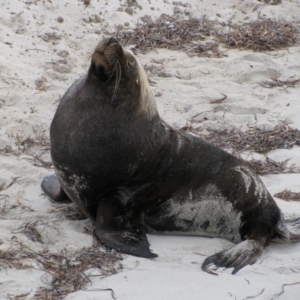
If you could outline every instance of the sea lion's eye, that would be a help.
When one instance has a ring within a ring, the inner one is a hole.
[[[133,58],[129,58],[127,61],[127,65],[129,68],[133,68],[134,66],[134,59]]]

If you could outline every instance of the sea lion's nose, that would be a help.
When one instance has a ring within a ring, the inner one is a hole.
[[[109,45],[116,42],[118,43],[118,41],[115,37],[111,37],[107,44],[108,45]]]

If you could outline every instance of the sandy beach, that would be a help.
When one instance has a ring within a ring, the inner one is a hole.
[[[254,299],[261,300],[298,299],[300,287],[300,244],[271,244],[255,264],[246,267],[233,276],[230,270],[218,270],[219,277],[203,272],[201,266],[205,258],[231,246],[231,242],[219,238],[149,235],[151,249],[160,256],[152,260],[116,254],[94,243],[91,232],[92,222],[79,215],[74,205],[61,205],[52,203],[43,195],[40,184],[43,177],[53,173],[50,153],[49,128],[60,99],[71,84],[88,70],[91,55],[100,40],[113,35],[124,37],[124,31],[134,31],[146,15],[154,21],[166,14],[179,20],[204,19],[217,23],[220,29],[228,23],[243,24],[267,18],[300,27],[300,0],[281,1],[231,0],[226,1],[194,0],[187,1],[125,0],[58,1],[54,0],[2,0],[0,4],[0,121],[0,299],[72,299],[163,300],[202,299]],[[298,43],[278,49],[255,51],[241,47],[230,48],[220,41],[220,37],[211,33],[200,41],[194,41],[185,48],[175,50],[153,46],[152,50],[137,49],[134,43],[126,46],[132,49],[146,70],[162,118],[174,127],[194,131],[204,137],[215,131],[237,129],[249,135],[251,130],[274,131],[273,137],[300,131],[300,47]],[[292,140],[283,145],[263,151],[244,148],[234,153],[248,160],[266,161],[266,157],[282,165],[281,169],[272,164],[271,171],[262,172],[261,178],[273,196],[285,190],[300,194],[300,138],[292,136]],[[83,247],[96,250],[104,256],[99,264],[84,271],[88,283],[81,289],[71,288],[61,297],[45,293],[45,289],[52,289],[53,272],[45,267],[45,260],[68,267],[76,265],[77,253],[89,254]],[[300,216],[300,201],[287,201],[274,197],[286,218]],[[208,50],[203,46],[206,42],[217,43],[218,47]],[[223,147],[232,152],[236,150],[230,143]]]

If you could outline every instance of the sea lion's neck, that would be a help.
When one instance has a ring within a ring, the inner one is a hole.
[[[151,119],[157,115],[158,115],[157,107],[155,98],[150,88],[146,75],[144,71],[140,66],[139,71],[139,75],[137,80],[130,80],[122,78],[116,87],[116,81],[115,77],[109,78],[99,78],[95,73],[91,64],[91,66],[85,79],[88,89],[94,90],[95,94],[101,94],[105,97],[101,97],[101,101],[113,108],[119,107],[123,106],[129,108],[130,106],[130,112],[135,111],[139,114],[145,115],[147,119]]]
[[[159,114],[158,113],[156,102],[151,90],[149,90],[147,94],[141,94],[139,104],[139,112],[142,113],[147,116],[147,119],[151,119],[155,116]]]

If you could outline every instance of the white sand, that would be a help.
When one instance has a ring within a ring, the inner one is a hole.
[[[22,141],[35,133],[47,133],[59,99],[74,80],[87,71],[90,55],[98,42],[118,25],[128,21],[132,29],[139,17],[147,14],[155,18],[164,13],[173,14],[174,6],[171,1],[137,0],[143,9],[136,8],[133,16],[117,10],[126,0],[92,0],[87,8],[81,1],[54,0],[35,1],[1,0],[0,8],[0,148],[10,146],[17,151],[16,136]],[[250,123],[271,129],[282,120],[288,120],[292,127],[300,129],[300,88],[262,88],[257,82],[275,77],[283,80],[300,78],[300,47],[293,47],[272,54],[233,50],[229,50],[225,58],[192,58],[181,52],[159,50],[137,57],[144,64],[150,64],[152,59],[165,59],[166,70],[173,77],[165,78],[152,77],[157,84],[153,87],[154,93],[162,93],[157,99],[160,114],[165,120],[178,127],[185,125],[187,120],[198,113],[206,112],[206,127],[217,128],[224,126],[245,126]],[[233,276],[231,270],[219,271],[220,276],[212,276],[200,270],[204,257],[193,252],[211,255],[231,245],[226,240],[195,237],[150,236],[151,247],[160,258],[149,260],[128,256],[123,262],[124,270],[120,273],[104,279],[94,278],[87,288],[92,291],[81,291],[69,295],[66,299],[112,299],[110,292],[95,290],[113,288],[117,300],[204,299],[244,299],[248,296],[254,296],[263,291],[256,299],[272,299],[273,295],[281,292],[282,284],[299,282],[300,262],[300,243],[287,245],[271,244],[256,264],[245,268]],[[12,177],[18,177],[17,181],[0,195],[9,195],[4,199],[0,197],[0,206],[2,211],[6,200],[6,209],[0,213],[0,249],[7,249],[15,243],[15,238],[36,251],[44,249],[55,252],[65,249],[78,249],[92,244],[92,237],[84,233],[84,228],[90,221],[68,221],[63,215],[47,212],[57,207],[41,195],[40,183],[43,177],[53,171],[42,168],[40,162],[34,162],[30,153],[18,155],[0,155],[1,173],[0,183],[10,184]],[[237,1],[190,0],[187,9],[179,5],[179,9],[186,10],[194,17],[200,17],[206,14],[208,18],[226,21],[234,16],[235,20],[246,20],[256,19],[258,13],[270,17],[283,17],[288,20],[300,19],[300,0],[283,1],[281,5],[265,5],[255,0]],[[38,268],[26,270],[0,269],[0,299],[8,299],[8,294],[17,295],[31,291],[26,299],[30,299],[38,287],[43,286],[41,278],[45,271]],[[272,195],[286,188],[300,193],[300,174],[280,174],[261,177]],[[39,221],[55,227],[45,226],[43,233],[44,244],[33,242],[20,232],[13,231],[30,221]],[[289,150],[277,150],[267,154],[273,159],[280,161],[291,157],[291,162],[300,167],[299,146]],[[300,215],[300,203],[286,202],[275,199],[287,217]],[[299,299],[299,285],[285,287],[285,293],[275,299]],[[222,92],[229,97],[221,104],[210,104],[209,100],[220,97]],[[100,23],[87,23],[82,19],[92,17],[96,14],[104,21]],[[37,90],[35,82],[38,78],[44,80],[44,91]],[[61,39],[45,41],[47,33],[55,33]],[[64,49],[70,53],[64,58],[57,55]],[[41,154],[42,149],[34,148],[30,151],[35,155]],[[50,162],[49,150],[41,158]],[[63,24],[56,21],[60,15],[64,20]],[[175,78],[178,73],[183,79]]]

